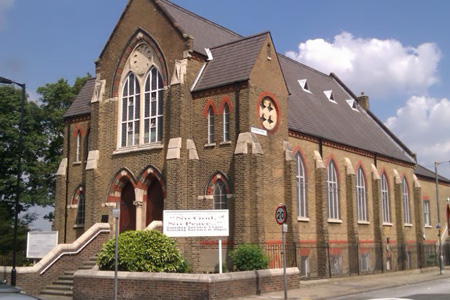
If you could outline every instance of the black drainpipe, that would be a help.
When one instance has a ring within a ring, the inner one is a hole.
[[[66,173],[65,197],[64,222],[64,237],[63,242],[66,243],[67,227],[67,221],[68,213],[67,208],[68,202],[68,198],[69,192],[68,194],[69,182],[69,173],[70,145],[70,120],[68,120],[67,125],[67,137],[66,152],[67,156]]]
[[[323,151],[322,142],[322,138],[319,138],[319,151],[320,155],[322,158],[323,160]]]
[[[240,131],[240,123],[239,119],[240,119],[239,111],[240,107],[239,102],[239,95],[240,89],[239,84],[237,81],[235,84],[235,123],[236,141],[238,139]]]
[[[376,168],[377,166],[377,155],[378,154],[374,153],[374,164]]]

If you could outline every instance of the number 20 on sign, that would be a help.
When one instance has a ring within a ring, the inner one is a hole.
[[[281,204],[276,208],[275,215],[276,222],[280,225],[284,224],[287,220],[287,209],[285,205]]]

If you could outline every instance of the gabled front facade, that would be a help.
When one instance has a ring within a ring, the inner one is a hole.
[[[60,242],[71,242],[95,223],[106,222],[113,224],[112,209],[120,206],[119,231],[144,229],[162,220],[163,210],[212,209],[230,209],[230,235],[224,243],[225,251],[245,241],[263,246],[280,245],[280,229],[274,218],[275,206],[285,202],[289,211],[287,240],[294,247],[293,264],[303,268],[305,276],[325,276],[331,272],[326,263],[334,255],[341,255],[341,263],[350,273],[354,272],[350,257],[359,254],[351,249],[344,255],[338,250],[341,243],[353,244],[420,243],[423,231],[420,182],[414,174],[415,156],[369,112],[367,97],[357,97],[333,74],[329,76],[277,54],[269,32],[243,37],[164,0],[130,0],[96,63],[96,77],[89,80],[65,116],[66,124],[64,157],[58,170],[54,228],[59,231]],[[186,258],[196,271],[212,271],[216,262],[217,241],[213,238],[185,238],[177,240]],[[278,260],[276,252],[270,260],[273,268]],[[387,260],[386,253],[380,255],[384,265]]]

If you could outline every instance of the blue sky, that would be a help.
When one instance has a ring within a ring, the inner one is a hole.
[[[301,0],[172,0],[179,5],[244,36],[270,30],[277,50],[325,73],[335,72],[358,96],[362,91],[370,97],[370,109],[413,151],[417,153],[419,163],[431,169],[434,161],[450,160],[450,39],[447,22],[450,9],[450,1],[442,0],[419,1],[415,0],[365,0],[344,0],[340,1],[324,0],[305,1]],[[125,0],[0,0],[0,75],[26,84],[31,97],[37,100],[36,88],[64,77],[72,83],[77,76],[83,76],[88,72],[94,75],[94,64],[126,4]],[[439,172],[450,178],[450,164],[442,164]]]

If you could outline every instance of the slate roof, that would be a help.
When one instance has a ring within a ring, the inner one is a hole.
[[[435,172],[428,169],[421,165],[417,164],[415,171],[415,174],[418,176],[426,177],[430,179],[435,180]],[[450,183],[450,179],[447,178],[440,175],[438,175],[439,181]],[[438,171],[439,173],[439,170]]]
[[[289,129],[343,144],[401,160],[406,162],[415,163],[407,149],[400,147],[386,131],[365,111],[361,107],[357,106],[355,111],[346,101],[354,98],[335,80],[334,76],[327,75],[279,54],[279,59],[290,94],[288,98],[288,125]],[[307,80],[310,93],[303,90],[297,80]],[[331,102],[323,91],[332,91],[335,103]]]
[[[208,62],[193,90],[193,91],[197,91],[242,81],[248,80],[257,58],[261,50],[264,41],[269,33],[265,32],[254,36],[249,37],[211,49],[213,59]]]
[[[92,98],[94,92],[95,84],[95,77],[93,78],[89,78],[71,105],[65,113],[63,118],[69,118],[86,114],[90,114],[90,102]]]
[[[194,38],[193,43],[193,50],[206,55],[205,48],[210,48],[241,39],[242,36],[230,30],[197,15],[183,8],[165,0],[160,0],[155,3],[160,5],[169,15],[175,22],[177,26],[181,29],[183,33],[190,35]]]

